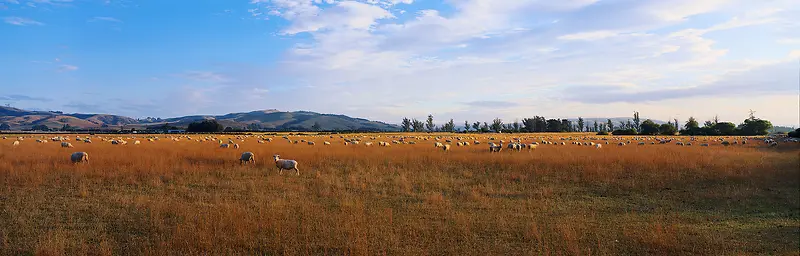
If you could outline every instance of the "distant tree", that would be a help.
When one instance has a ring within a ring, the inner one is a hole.
[[[599,130],[599,125],[595,119],[593,127],[593,132],[598,132]]]
[[[535,119],[531,118],[523,118],[522,123],[523,128],[522,129],[526,132],[534,132],[535,130]]]
[[[6,123],[2,123],[1,125],[0,123],[0,130],[4,130],[6,131],[11,129],[10,125]]]
[[[481,123],[482,122],[478,121],[472,124],[472,128],[477,132],[482,132],[481,127]]]
[[[411,119],[404,117],[402,121],[402,130],[403,132],[407,132],[411,131],[412,125]]]
[[[490,130],[489,126],[487,122],[483,122],[483,123],[480,128],[481,132],[489,132]]]
[[[429,132],[433,132],[436,127],[434,123],[434,122],[432,114],[429,114],[426,121],[426,128],[428,131]]]
[[[187,132],[209,133],[214,132],[220,132],[226,129],[215,120],[211,119],[206,119],[208,120],[203,120],[199,122],[194,122],[189,124],[187,128]],[[165,124],[165,128],[169,125]]]
[[[636,130],[632,128],[628,128],[626,129],[621,129],[615,130],[611,133],[614,135],[636,135],[638,134]]]
[[[50,128],[45,125],[35,125],[31,127],[31,130],[36,131],[50,131]]]
[[[582,117],[579,117],[577,123],[578,127],[578,131],[583,132],[584,130],[585,125],[584,120]]]
[[[464,130],[465,132],[469,132],[470,128],[470,124],[469,122],[465,120],[464,125]]]
[[[224,130],[224,132],[232,132],[235,130],[231,127],[226,127]]]
[[[712,124],[715,125],[719,123],[720,122],[719,117],[720,116],[716,115],[713,117],[713,121]]]
[[[455,130],[455,124],[453,119],[449,119],[451,120],[445,124],[443,128],[445,129],[442,129],[446,132],[454,132]]]
[[[522,126],[520,122],[518,121],[520,120],[515,120],[515,121],[512,126],[514,132],[520,132],[520,130]]]
[[[424,122],[420,121],[416,119],[413,119],[412,122],[412,127],[414,132],[424,132],[425,125]]]
[[[648,135],[656,135],[660,133],[660,126],[648,118],[647,120],[646,120],[640,124],[640,127],[639,134]]]
[[[613,131],[615,127],[611,119],[607,119],[607,121],[606,125],[609,131]]]
[[[561,132],[562,128],[561,127],[561,121],[556,119],[548,119],[547,122],[546,131],[549,132]]]
[[[718,122],[718,123],[714,125],[714,129],[717,134],[720,135],[736,135],[738,132],[735,124],[728,122]]]
[[[567,119],[562,119],[561,122],[560,129],[561,127],[561,132],[571,132],[573,131],[571,121]]]
[[[315,121],[313,126],[310,128],[314,131],[320,131],[321,129],[321,125],[317,122]]]
[[[756,135],[765,135],[769,134],[769,131],[773,126],[770,121],[760,119],[756,118],[751,112],[751,116],[743,121],[745,122],[739,126],[739,130],[741,131],[741,135],[753,136]]]
[[[493,122],[491,126],[491,130],[495,132],[499,132],[502,131],[503,127],[503,124],[502,119],[498,118],[494,118],[496,119],[493,119]]]
[[[788,133],[787,135],[790,137],[796,138],[800,138],[800,128],[797,129]]]
[[[697,121],[694,117],[689,117],[689,118],[685,125],[684,124],[684,129],[680,131],[682,135],[697,135],[700,133],[700,129],[699,125]],[[709,126],[709,123],[705,124]],[[676,122],[677,124],[677,119]]]
[[[638,111],[636,111],[634,112],[633,121],[633,127],[628,127],[631,128],[632,128],[638,131],[641,131],[641,123],[640,116]]]
[[[659,126],[659,133],[662,135],[674,135],[678,132],[676,127],[672,124],[670,123],[666,123],[668,124],[663,124]]]

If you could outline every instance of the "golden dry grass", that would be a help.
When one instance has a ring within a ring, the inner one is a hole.
[[[290,144],[276,135],[274,141],[259,145],[254,137],[239,142],[241,149],[219,149],[217,142],[171,141],[162,137],[160,141],[115,146],[96,138],[91,145],[73,141],[74,149],[61,148],[58,143],[40,144],[29,138],[12,148],[10,139],[0,141],[0,255],[119,255],[230,254],[303,255],[569,255],[800,254],[800,146],[785,144],[769,149],[762,143],[711,147],[664,145],[606,145],[601,149],[571,145],[541,145],[534,151],[489,153],[486,144],[452,148],[448,153],[434,148],[432,139],[413,145],[372,146],[344,145],[339,137],[292,138],[314,140],[317,145]],[[300,177],[289,172],[279,176],[271,157],[275,154],[299,161]],[[91,163],[72,165],[68,157],[75,150],[88,152]],[[239,165],[239,155],[246,150],[256,153],[256,165]],[[503,135],[504,138],[559,135]],[[485,143],[488,136],[468,134]],[[392,141],[384,135],[379,135],[378,141]]]

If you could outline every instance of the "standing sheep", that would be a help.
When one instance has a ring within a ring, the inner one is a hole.
[[[72,163],[88,163],[89,159],[88,158],[88,154],[85,152],[76,152],[72,154],[71,155],[70,160],[71,158]]]
[[[445,152],[450,151],[451,146],[450,144],[446,144],[442,147]]]
[[[71,143],[67,142],[61,142],[61,147],[64,148],[73,148],[73,145]]]
[[[251,162],[255,164],[255,157],[253,153],[251,152],[245,152],[241,155],[240,160],[240,164],[247,164],[245,163]]]
[[[299,176],[299,170],[297,167],[298,163],[294,160],[282,159],[281,160],[279,155],[274,155],[274,161],[275,159],[276,166],[279,170],[279,174],[282,174],[283,169],[290,170],[295,170],[297,175]]]
[[[237,144],[233,144],[233,148],[236,149],[240,148],[239,147],[239,145]]]
[[[12,146],[19,146],[20,144],[20,142],[18,141],[14,141],[12,144]]]

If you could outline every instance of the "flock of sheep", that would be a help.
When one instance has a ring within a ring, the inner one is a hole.
[[[727,146],[740,144],[745,145],[752,141],[761,140],[770,147],[777,147],[779,139],[771,137],[671,137],[641,136],[629,137],[605,136],[601,137],[583,136],[562,137],[552,136],[540,136],[516,137],[501,139],[493,137],[488,138],[488,148],[491,153],[500,152],[505,144],[508,150],[517,151],[524,149],[533,150],[542,145],[566,145],[591,146],[599,149],[613,142],[619,146],[632,145],[635,141],[636,145],[674,144],[680,146],[692,146],[694,142],[706,148],[712,144]],[[347,137],[343,135],[308,135],[294,140],[285,135],[281,138],[292,145],[302,143],[312,146],[317,145],[312,139],[328,137],[331,141],[338,138],[344,145],[357,145],[372,146],[375,140],[380,147],[389,147],[393,144],[415,144],[419,141],[433,141],[434,146],[446,152],[451,150],[453,141],[457,147],[464,147],[481,144],[477,137],[471,136],[442,136],[380,135],[374,136],[358,135]],[[235,143],[234,139],[241,141],[253,137],[261,144],[272,142],[273,138],[262,135],[241,135],[225,140],[212,135],[198,135],[197,139],[189,135],[182,136],[167,136],[168,140],[177,141],[217,142],[220,148],[240,148],[239,144]],[[299,175],[298,163],[294,160],[281,159],[279,155],[274,155],[273,158],[280,173],[284,170],[294,170]],[[58,137],[46,138],[42,136],[35,142],[44,144],[49,141],[60,142],[62,148],[75,148],[68,137]],[[89,159],[88,152],[74,152],[69,156],[72,163],[88,163]],[[110,138],[95,136],[95,138],[113,145],[127,145],[128,143],[123,137]],[[255,163],[255,154],[251,152],[243,152],[239,160],[241,164]],[[76,136],[74,142],[92,143],[91,138]],[[25,138],[17,137],[12,143],[13,148],[19,146]],[[154,142],[162,139],[156,136],[149,136],[144,138],[149,142]],[[800,142],[793,138],[783,138],[783,142]],[[134,140],[134,145],[140,145],[141,141],[129,136],[128,140]],[[333,145],[330,141],[325,140],[322,145]],[[379,141],[383,136],[392,142]],[[9,139],[2,136],[3,140]]]

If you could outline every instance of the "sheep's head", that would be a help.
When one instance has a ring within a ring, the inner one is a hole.
[[[276,154],[276,155],[273,156],[275,161],[278,161],[280,158],[280,156]]]

